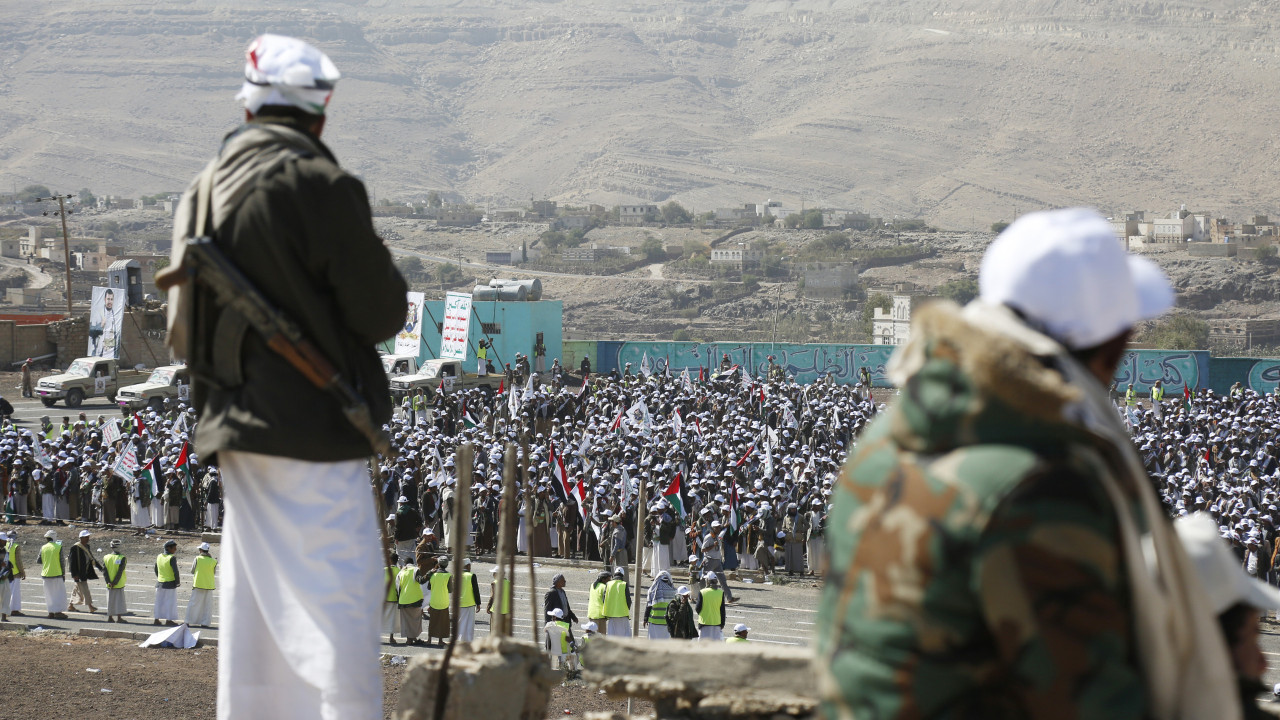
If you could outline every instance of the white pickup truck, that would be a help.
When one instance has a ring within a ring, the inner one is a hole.
[[[391,393],[397,402],[419,389],[423,390],[429,399],[443,382],[446,391],[483,387],[491,389],[497,388],[504,379],[504,375],[492,375],[480,376],[464,373],[460,360],[434,359],[425,362],[417,374],[393,377],[390,382]]]
[[[417,356],[412,355],[394,354],[383,354],[381,357],[382,364],[389,380],[398,377],[417,374],[419,369],[418,365]]]
[[[187,400],[190,384],[187,368],[183,365],[172,365],[155,368],[145,382],[124,387],[118,391],[116,397],[119,405],[130,410],[137,410],[143,407],[150,407],[158,412],[163,410],[165,399]]]
[[[118,370],[115,358],[86,357],[74,360],[64,373],[41,378],[34,388],[34,393],[45,407],[53,407],[58,400],[64,400],[67,407],[76,408],[88,397],[106,397],[109,402],[115,402],[118,389],[122,383],[135,383],[144,373],[136,370]]]

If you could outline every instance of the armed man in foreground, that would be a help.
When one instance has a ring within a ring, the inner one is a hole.
[[[1237,719],[1241,712],[1226,648],[1211,608],[1106,391],[1136,323],[1168,310],[1174,297],[1169,282],[1152,263],[1123,253],[1109,223],[1092,211],[1077,209],[1024,215],[991,244],[980,268],[980,297],[964,309],[939,301],[917,313],[908,343],[896,351],[886,370],[902,396],[862,437],[842,474],[827,531],[829,576],[817,631],[823,711],[828,718],[1074,718]]]
[[[320,138],[339,71],[324,53],[295,38],[264,34],[249,45],[242,91],[246,124],[227,135],[217,156],[187,190],[175,219],[173,268],[185,268],[186,239],[204,237],[299,333],[332,367],[352,402],[346,404],[320,388],[280,346],[281,335],[266,339],[260,314],[240,312],[216,287],[198,277],[170,292],[170,342],[177,356],[188,359],[199,422],[195,442],[201,458],[213,458],[220,467],[226,502],[223,536],[218,718],[368,718],[381,716],[382,694],[378,654],[379,609],[385,595],[378,529],[368,466],[377,434],[360,431],[350,410],[362,400],[366,427],[378,428],[390,419],[388,384],[373,346],[394,334],[406,314],[406,286],[374,228],[363,183],[345,172]]]

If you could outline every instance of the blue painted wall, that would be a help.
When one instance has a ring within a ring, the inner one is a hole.
[[[473,301],[467,356],[463,363],[464,372],[476,372],[475,342],[479,339],[489,339],[493,344],[489,357],[500,372],[504,363],[513,363],[516,352],[532,356],[536,332],[542,332],[547,350],[546,363],[549,369],[553,360],[562,356],[563,301],[543,301],[533,302]],[[420,362],[438,357],[440,346],[440,333],[438,327],[443,318],[443,300],[429,301],[424,304],[423,335],[419,357]],[[483,334],[482,322],[498,324],[501,332],[490,335]],[[392,353],[395,345],[393,340],[382,344],[380,349]]]
[[[727,353],[732,362],[750,367],[756,376],[764,375],[768,365],[768,356],[772,354],[798,382],[808,383],[830,374],[842,383],[855,383],[858,369],[865,366],[870,368],[875,386],[889,387],[883,368],[893,350],[892,346],[870,345],[736,343],[646,342],[601,341],[597,343],[597,366],[601,373],[623,368],[630,362],[637,373],[643,357],[647,355],[656,371],[661,371],[669,362],[674,374],[687,368],[694,375],[700,367],[712,370],[718,366],[723,355]]]

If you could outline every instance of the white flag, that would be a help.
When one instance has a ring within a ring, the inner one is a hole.
[[[652,369],[646,351],[642,356],[642,360],[639,369],[642,375],[646,376],[646,377],[650,375]]]
[[[135,473],[139,467],[135,447],[132,443],[127,443],[121,455],[112,468],[113,473],[119,476],[126,481],[133,481]]]
[[[45,451],[41,442],[37,440],[34,447],[34,458],[36,462],[47,469],[52,467],[52,461]]]
[[[527,401],[533,397],[534,393],[534,386],[533,382],[534,376],[531,372],[526,384],[522,400]]]
[[[683,425],[684,425],[682,417],[678,409],[676,409],[672,415],[671,422],[673,431],[677,438],[680,438],[683,434],[684,429]]]
[[[513,416],[518,412],[520,402],[517,395],[517,390],[513,382],[513,384],[509,391],[508,403],[508,407],[510,415]]]
[[[743,387],[749,391],[752,386],[752,379],[747,366],[745,364],[741,366],[742,376],[742,381]]]
[[[772,454],[771,453],[769,444],[766,442],[764,450],[764,461],[762,467],[763,478],[771,479],[774,471]]]
[[[769,445],[775,448],[779,446],[779,436],[776,430],[771,427],[766,427],[766,431]]]
[[[114,444],[122,435],[118,419],[112,418],[102,426],[103,443],[109,446]]]
[[[693,387],[688,368],[687,367],[683,370],[682,377],[682,382],[683,386],[686,391],[692,391]]]

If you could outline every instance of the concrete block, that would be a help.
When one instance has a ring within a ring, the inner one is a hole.
[[[220,532],[204,532],[201,536],[202,542],[206,542],[212,544],[220,544],[221,535]]]
[[[791,648],[765,645],[685,642],[656,642],[643,639],[600,638],[586,645],[583,657],[584,679],[599,685],[612,697],[633,697],[652,700],[658,717],[716,718],[811,717],[817,710],[819,697],[812,651],[807,648]]]
[[[469,644],[460,642],[449,667],[449,690],[443,720],[542,720],[546,715],[552,685],[560,680],[562,674],[551,669],[539,646],[529,642],[489,637]],[[397,720],[435,720],[435,702],[439,671],[443,656],[417,656],[409,664],[402,683],[398,707],[393,716]]]

